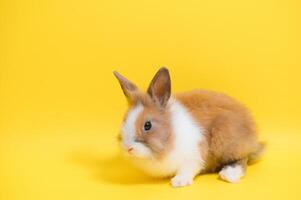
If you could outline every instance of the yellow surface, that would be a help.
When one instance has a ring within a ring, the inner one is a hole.
[[[21,1],[1,0],[0,5],[0,200],[73,199],[224,199],[301,199],[301,132],[301,94],[300,90],[301,80],[301,36],[301,6],[299,0],[254,0],[250,1],[232,0],[217,0],[209,1],[191,0],[173,1],[153,0],[119,1],[89,0],[82,1],[66,0],[33,0]],[[162,65],[169,66],[172,75],[173,91],[182,91],[194,88],[206,88],[225,92],[244,102],[253,112],[260,131],[261,139],[268,141],[268,151],[263,161],[249,168],[247,176],[238,184],[228,184],[218,180],[216,174],[199,176],[191,187],[172,189],[167,180],[151,179],[139,173],[119,157],[116,138],[126,103],[119,86],[111,72],[116,69],[145,89],[156,70]]]

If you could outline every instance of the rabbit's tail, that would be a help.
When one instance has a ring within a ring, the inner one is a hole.
[[[248,157],[248,164],[253,164],[261,160],[262,157],[265,152],[266,148],[266,143],[264,142],[259,142],[258,146],[255,152],[251,153]]]

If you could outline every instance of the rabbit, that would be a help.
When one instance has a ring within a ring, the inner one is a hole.
[[[171,185],[174,187],[179,187],[191,185],[194,179],[198,174],[218,172],[220,179],[232,183],[237,183],[246,173],[247,164],[252,161],[256,161],[261,154],[264,148],[264,144],[258,141],[254,122],[249,112],[242,104],[230,97],[221,93],[205,90],[194,90],[187,92],[171,95],[171,81],[168,69],[162,66],[158,71],[153,78],[148,88],[146,93],[139,90],[137,86],[117,72],[113,72],[119,82],[124,94],[128,100],[129,108],[124,118],[120,132],[120,144],[125,155],[138,167],[150,175],[158,177],[171,177]]]

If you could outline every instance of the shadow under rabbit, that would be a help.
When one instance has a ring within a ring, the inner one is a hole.
[[[120,155],[116,155],[111,157],[103,157],[96,155],[93,151],[89,151],[85,150],[86,151],[80,151],[76,152],[71,155],[71,162],[74,164],[79,165],[87,170],[91,173],[92,178],[96,180],[103,181],[115,184],[155,184],[166,183],[168,179],[161,178],[157,178],[151,177],[133,166]]]

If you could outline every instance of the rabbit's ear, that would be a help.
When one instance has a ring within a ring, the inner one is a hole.
[[[113,72],[113,73],[118,80],[123,91],[123,92],[127,98],[131,99],[132,98],[132,94],[136,91],[138,90],[137,86],[127,79],[120,74],[116,71]]]
[[[161,107],[165,107],[171,95],[171,82],[169,72],[167,68],[163,67],[161,68],[160,68],[153,78],[151,82],[147,91],[147,92],[151,97],[154,102]]]

